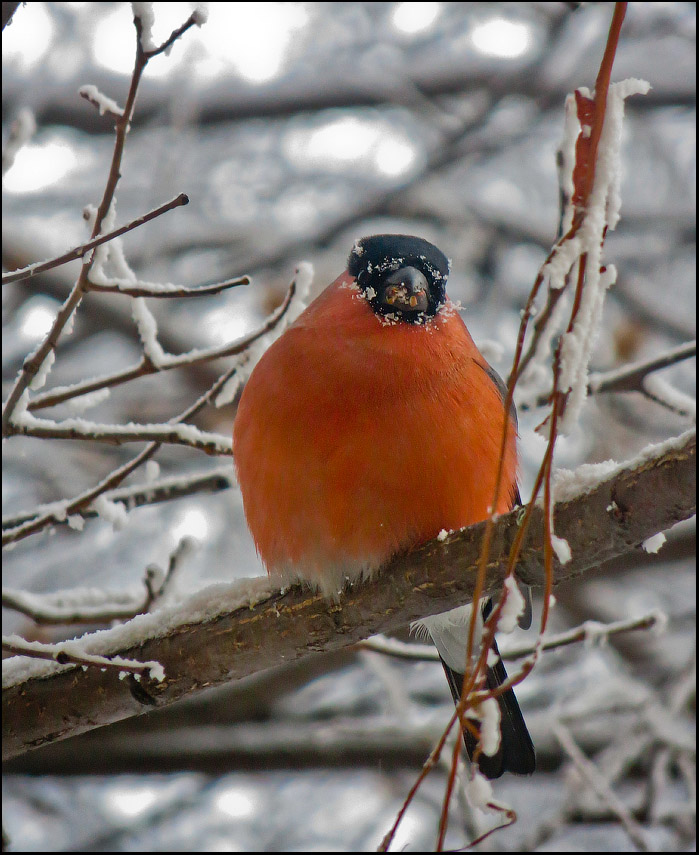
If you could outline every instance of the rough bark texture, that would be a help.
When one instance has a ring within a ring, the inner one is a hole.
[[[352,588],[336,603],[297,587],[249,608],[222,615],[206,623],[175,627],[166,637],[148,640],[133,648],[112,653],[141,660],[158,660],[165,667],[165,683],[120,681],[116,672],[77,668],[4,689],[3,722],[3,758],[162,706],[200,689],[233,680],[316,651],[339,649],[376,633],[391,631],[414,619],[445,610],[468,601],[472,593],[484,522],[396,558],[375,579]],[[564,566],[555,563],[555,582],[562,582],[600,563],[633,550],[647,538],[696,513],[696,434],[678,445],[612,477],[588,493],[555,507],[556,533],[570,544],[573,559]],[[488,568],[488,587],[499,587],[520,511],[515,511],[497,520]],[[532,585],[543,584],[542,512],[536,509],[519,566],[519,576]]]

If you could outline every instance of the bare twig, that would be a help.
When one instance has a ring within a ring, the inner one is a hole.
[[[652,851],[642,828],[595,766],[582,752],[575,742],[568,728],[560,722],[556,722],[553,727],[553,731],[562,748],[567,753],[584,782],[591,788],[601,801],[605,805],[611,809],[634,845],[641,851]]]
[[[183,193],[171,201],[117,229],[94,239],[60,256],[45,262],[33,264],[5,275],[1,278],[3,285],[30,278],[46,271],[83,257],[92,249],[126,233],[146,223],[177,207],[189,204],[189,197]],[[89,288],[99,290],[91,283]],[[109,289],[118,293],[117,289]]]
[[[589,386],[591,392],[609,392],[632,391],[643,392],[642,382],[651,373],[673,365],[696,355],[696,341],[683,344],[648,360],[627,365],[617,370],[594,374],[590,375]]]

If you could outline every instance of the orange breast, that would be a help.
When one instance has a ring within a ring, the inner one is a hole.
[[[321,584],[341,572],[348,575],[380,565],[395,553],[435,537],[441,529],[456,529],[484,519],[493,496],[504,413],[501,395],[484,369],[485,363],[456,311],[447,310],[425,326],[382,322],[344,275],[334,282],[264,354],[242,394],[234,428],[234,455],[247,521],[261,557],[270,571],[293,572]],[[516,482],[515,430],[510,424],[498,513],[511,508]]]

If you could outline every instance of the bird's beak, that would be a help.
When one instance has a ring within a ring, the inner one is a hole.
[[[387,279],[387,285],[385,291],[385,302],[398,310],[421,312],[428,310],[428,283],[423,273],[414,267],[405,267],[394,272]]]

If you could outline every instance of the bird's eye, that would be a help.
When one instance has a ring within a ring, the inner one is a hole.
[[[389,311],[410,312],[418,313],[427,311],[429,304],[429,284],[424,274],[415,267],[404,267],[392,272],[384,279],[383,302]]]

